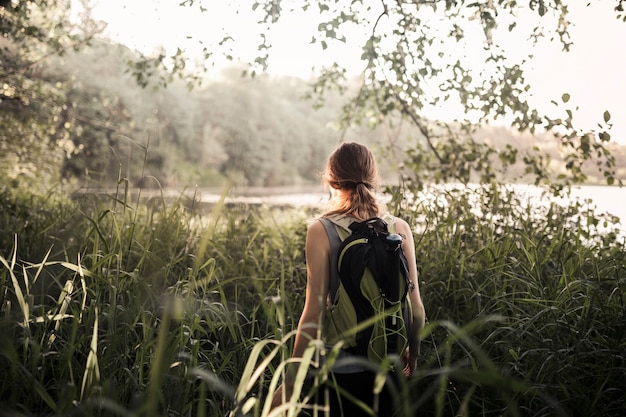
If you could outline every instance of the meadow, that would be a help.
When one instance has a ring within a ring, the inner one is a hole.
[[[0,416],[267,416],[267,394],[274,390],[285,368],[304,297],[305,273],[304,244],[307,222],[317,214],[317,210],[225,203],[222,198],[207,213],[194,198],[152,199],[150,205],[130,198],[123,186],[104,200],[90,196],[71,199],[56,191],[44,196],[8,189],[0,190]],[[612,219],[584,208],[580,203],[532,205],[506,187],[484,186],[472,189],[445,189],[407,202],[397,190],[388,206],[416,227],[415,238],[421,290],[428,318],[417,373],[397,390],[403,416],[622,416],[626,409],[626,250],[623,236],[611,230]],[[301,363],[298,382],[319,353],[333,357],[315,342]],[[294,416],[301,404],[296,402],[285,411]]]

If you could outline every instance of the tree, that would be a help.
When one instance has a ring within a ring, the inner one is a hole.
[[[134,184],[140,184],[144,175],[152,176],[163,183],[167,181],[173,168],[167,167],[163,153],[176,154],[180,144],[170,142],[190,135],[191,120],[186,120],[186,112],[179,109],[183,99],[166,98],[167,92],[148,89],[129,74],[145,58],[132,53],[127,47],[96,39],[105,26],[91,18],[90,1],[84,0],[14,1],[0,3],[0,135],[0,176],[3,184],[39,190],[45,190],[62,178],[87,177],[103,185],[115,183],[122,176]],[[147,153],[147,141],[159,142],[163,136],[164,146],[155,146]],[[179,91],[179,83],[172,82],[169,91],[170,96]],[[169,77],[169,73],[153,68],[160,76]],[[151,74],[143,73],[143,79],[146,83]]]
[[[615,178],[615,159],[610,151],[610,112],[605,112],[597,131],[587,132],[577,129],[571,109],[567,108],[570,96],[564,92],[553,114],[539,114],[527,100],[533,89],[524,79],[524,66],[533,45],[543,37],[552,37],[565,48],[569,49],[567,6],[563,0],[529,0],[524,4],[510,0],[413,0],[363,2],[358,0],[285,1],[269,0],[250,2],[259,19],[259,53],[247,72],[253,76],[264,70],[271,59],[271,28],[289,13],[300,9],[307,10],[320,22],[311,40],[324,50],[341,41],[361,47],[364,70],[356,87],[339,62],[320,69],[309,95],[320,106],[330,91],[339,91],[352,98],[343,109],[342,126],[345,138],[359,124],[389,132],[398,132],[397,126],[412,124],[414,144],[394,154],[405,168],[406,184],[419,188],[426,182],[461,181],[494,181],[513,164],[525,163],[524,180],[553,184],[556,190],[569,184],[585,181],[590,160],[606,178],[607,183],[621,182]],[[88,3],[68,0],[28,1],[0,1],[0,108],[0,140],[3,162],[0,175],[16,178],[30,175],[35,180],[35,170],[53,161],[55,165],[87,140],[94,147],[106,131],[95,129],[81,140],[75,129],[87,130],[90,118],[78,114],[73,102],[87,102],[67,78],[49,76],[42,68],[51,57],[62,56],[89,43],[103,27],[89,17]],[[527,148],[499,147],[482,138],[477,126],[504,120],[513,128],[532,135],[546,131],[553,134],[566,158],[559,178],[549,169],[549,155],[541,146]],[[184,52],[179,48],[171,57],[161,52],[154,57],[132,56],[127,59],[128,70],[141,87],[172,85],[180,75],[193,85],[201,74],[190,74]],[[186,105],[173,108],[169,100],[164,112],[159,112],[158,138],[176,141],[175,147],[193,155],[190,137],[199,135]],[[255,167],[269,171],[264,183],[276,183],[275,178],[287,175],[270,161],[280,149],[264,144],[247,152],[241,144],[240,153],[255,156],[254,164],[239,161],[253,173]],[[453,102],[467,112],[468,118],[451,123],[428,117],[428,108]],[[230,138],[245,144],[265,128],[284,128],[278,118],[264,117],[264,125],[249,126],[249,133],[239,131],[246,126],[236,126],[239,137]],[[225,35],[214,51],[204,48],[205,68],[210,57],[222,50],[229,56],[236,46],[232,37]],[[501,41],[505,38],[529,39],[525,55],[504,50]],[[210,12],[211,5],[200,0],[186,0],[179,4]],[[624,19],[623,0],[613,2],[617,17]],[[215,142],[226,131],[209,129],[209,142]],[[154,164],[161,171],[168,169],[156,154]],[[125,97],[120,108],[131,108],[132,97]],[[74,167],[66,165],[70,172],[84,169],[78,160]],[[270,135],[258,135],[260,141],[276,140]],[[294,149],[282,146],[285,159]],[[301,176],[310,170],[302,163]],[[138,124],[147,118],[139,115]],[[325,152],[318,147],[310,152]],[[261,181],[255,174],[248,177]],[[389,143],[397,142],[389,135]]]
[[[541,114],[528,102],[532,87],[525,80],[524,67],[532,53],[532,47],[544,38],[554,39],[566,52],[571,44],[568,32],[568,2],[561,0],[530,0],[523,2],[504,0],[384,0],[367,2],[360,0],[331,0],[288,2],[277,0],[252,2],[261,24],[259,55],[252,64],[252,74],[265,69],[271,57],[271,42],[267,40],[273,25],[289,13],[298,9],[314,11],[311,15],[319,20],[318,33],[312,34],[312,41],[325,49],[335,42],[361,42],[363,68],[360,86],[345,109],[342,121],[344,130],[365,121],[374,126],[407,120],[419,129],[420,134],[415,147],[406,154],[403,163],[409,168],[406,180],[418,188],[425,182],[470,181],[490,182],[498,179],[500,172],[520,160],[524,160],[526,180],[552,185],[556,193],[567,185],[586,181],[584,166],[593,160],[610,185],[621,180],[615,178],[615,160],[609,149],[611,114],[606,110],[597,130],[588,132],[577,129],[572,110],[567,108],[570,97],[566,92],[556,101],[554,114]],[[477,126],[505,120],[513,129],[533,134],[546,131],[553,135],[565,156],[565,172],[555,178],[548,166],[548,157],[537,147],[522,151],[512,147],[498,149],[473,137]],[[313,84],[312,95],[319,100],[329,90],[353,91],[347,88],[346,69],[338,62],[320,70],[320,76]],[[426,115],[427,108],[453,102],[465,110],[467,117],[454,123],[433,120]],[[514,51],[504,50],[503,41],[506,37],[529,40]],[[623,10],[624,0],[616,0],[613,5],[617,17],[626,20]],[[203,7],[201,1],[187,0],[183,5]]]
[[[69,137],[72,126],[65,115],[67,108],[64,80],[49,81],[42,65],[49,59],[85,45],[101,30],[100,26],[84,16],[71,16],[70,0],[24,1],[0,1],[0,105],[0,159],[2,166],[0,177],[11,180],[14,185],[45,186],[58,177],[59,167],[63,160],[64,154],[73,152],[73,144]]]

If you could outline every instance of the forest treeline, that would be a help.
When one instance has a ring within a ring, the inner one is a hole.
[[[94,40],[88,47],[41,61],[29,76],[42,82],[41,95],[29,99],[7,100],[11,92],[4,92],[1,140],[4,150],[0,175],[15,186],[48,186],[60,179],[82,187],[110,187],[125,179],[131,186],[154,187],[217,187],[229,182],[246,186],[289,186],[319,183],[319,172],[329,151],[342,140],[358,140],[380,150],[383,178],[391,180],[401,171],[403,152],[424,139],[416,128],[399,120],[390,120],[374,129],[368,129],[368,120],[343,128],[338,122],[346,101],[337,93],[326,95],[323,106],[315,106],[315,100],[305,98],[311,91],[307,80],[263,74],[254,77],[242,76],[244,69],[235,67],[223,70],[220,75],[204,81],[201,86],[191,89],[181,80],[171,80],[167,87],[159,87],[150,82],[142,86],[133,75],[129,63],[141,61],[127,47],[104,40]],[[504,127],[485,126],[475,130],[473,137],[501,149],[509,145],[522,149],[536,147],[536,151],[548,154],[557,173],[562,160],[556,141],[547,135],[514,132]],[[506,172],[510,181],[523,180],[525,165],[520,161]],[[617,168],[626,166],[626,147],[612,146]],[[595,166],[588,165],[588,182],[601,183],[603,179]],[[618,179],[626,176],[626,167],[616,171]],[[358,88],[358,80],[354,80],[354,88]]]

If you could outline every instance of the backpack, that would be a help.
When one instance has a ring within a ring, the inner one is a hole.
[[[334,345],[338,342],[343,341],[342,349],[353,355],[365,357],[377,365],[390,355],[402,355],[408,344],[409,320],[404,320],[407,313],[409,280],[407,261],[402,248],[402,236],[389,232],[387,223],[378,217],[361,222],[354,222],[350,225],[351,235],[342,229],[343,240],[339,235],[334,223],[325,217],[321,219],[329,238],[331,258],[330,260],[329,307],[324,317],[323,332],[327,344]]]

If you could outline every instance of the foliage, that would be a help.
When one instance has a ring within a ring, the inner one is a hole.
[[[612,338],[623,333],[624,273],[624,238],[619,229],[598,230],[603,223],[616,221],[586,210],[576,201],[564,206],[552,203],[542,205],[530,204],[538,198],[523,191],[526,187],[515,187],[496,190],[483,185],[474,189],[447,188],[422,194],[413,200],[416,222],[424,226],[417,239],[417,256],[430,321],[438,322],[452,319],[458,325],[467,327],[476,343],[477,353],[469,346],[458,346],[460,356],[468,355],[472,369],[480,368],[481,353],[498,365],[500,375],[529,385],[533,389],[512,395],[512,403],[517,405],[523,415],[558,415],[559,407],[565,415],[589,415],[599,413],[594,408],[600,404],[609,408],[599,414],[617,415],[624,387],[617,382],[617,373],[623,372],[623,355],[608,356],[598,365],[593,355],[621,344]],[[450,377],[456,393],[470,391],[474,382]],[[467,414],[498,412],[489,405],[473,401]],[[475,384],[476,389],[487,395],[498,394],[498,387]],[[550,400],[538,398],[542,393],[552,397],[553,405],[548,407]],[[438,349],[435,341],[430,348]],[[536,402],[546,401],[541,407]]]
[[[264,400],[280,380],[304,300],[305,267],[303,251],[308,211],[216,204],[208,211],[193,197],[136,199],[123,188],[103,198],[86,196],[70,202],[54,193],[40,197],[6,188],[2,189],[0,275],[0,374],[0,401],[4,410],[36,415],[181,415],[222,416],[245,407],[253,416],[264,413]],[[423,335],[422,352],[417,373],[398,390],[404,415],[591,415],[621,416],[624,405],[624,351],[626,280],[624,237],[616,230],[598,229],[613,220],[582,209],[579,203],[531,205],[519,188],[498,190],[481,186],[474,189],[445,187],[391,201],[391,206],[414,224],[421,286],[429,321]],[[318,345],[314,344],[302,362],[308,369]]]
[[[341,110],[343,100],[336,96],[320,109],[313,109],[301,98],[307,94],[307,83],[299,79],[261,75],[251,79],[241,79],[241,69],[233,68],[224,72],[221,78],[190,92],[182,83],[174,82],[165,89],[142,89],[125,70],[125,62],[134,56],[127,48],[104,41],[95,41],[78,52],[68,52],[61,58],[51,58],[43,75],[49,84],[58,85],[59,98],[56,116],[58,123],[72,127],[65,131],[65,153],[57,146],[48,146],[46,131],[32,144],[23,139],[15,146],[24,146],[31,151],[24,156],[34,155],[35,146],[45,146],[47,162],[55,162],[47,171],[52,179],[59,176],[87,187],[114,187],[120,175],[133,185],[174,187],[195,184],[202,186],[220,186],[228,180],[243,184],[268,186],[310,184],[318,183],[318,172],[326,156],[341,135],[333,121]],[[474,157],[474,162],[451,159],[450,164],[473,181],[480,179],[470,169],[480,164],[511,182],[528,181],[527,167],[510,146],[531,143],[546,155],[543,163],[555,171],[550,178],[565,173],[565,164],[550,135],[519,135],[509,130],[485,126],[474,131],[475,146],[473,154],[460,152],[461,144],[456,143],[457,154]],[[425,147],[418,129],[402,120],[387,117],[387,123],[394,126],[379,126],[372,130],[366,127],[351,129],[345,133],[345,140],[357,140],[374,147],[381,156],[380,167],[386,182],[395,182],[400,172],[411,179],[412,172],[425,172],[440,176],[430,178],[421,173],[420,181],[443,181],[439,163]],[[493,152],[480,153],[489,146],[518,159],[503,172],[498,162],[492,164]],[[590,182],[600,182],[594,166],[586,166],[584,172]],[[618,148],[611,148],[617,163],[623,165],[626,155]],[[31,117],[40,120],[52,107],[44,106]],[[545,170],[542,175],[550,175],[547,168],[536,163],[531,172]],[[8,163],[5,168],[14,168],[20,165]],[[617,171],[618,177],[623,177],[624,172]],[[30,114],[20,110],[22,117]]]
[[[136,186],[183,186],[189,184],[204,186],[222,186],[228,180],[243,184],[267,186],[318,183],[317,169],[336,140],[336,131],[327,127],[334,117],[334,108],[314,110],[301,101],[307,86],[302,80],[261,77],[241,84],[240,69],[226,70],[222,81],[207,83],[203,88],[190,92],[182,82],[172,81],[166,89],[143,89],[127,71],[126,62],[137,57],[127,47],[94,39],[89,46],[46,59],[46,64],[33,76],[42,88],[27,106],[6,98],[0,103],[6,111],[2,113],[2,145],[5,152],[0,176],[11,179],[15,187],[36,185],[44,190],[60,178],[89,187],[113,187],[120,176]],[[32,87],[29,94],[36,94]]]
[[[277,0],[253,2],[252,7],[259,14],[262,25],[256,69],[263,70],[272,54],[265,33],[285,15],[297,9],[313,10],[310,15],[319,20],[318,33],[313,34],[312,41],[325,49],[334,42],[361,42],[362,60],[365,65],[362,85],[345,107],[343,121],[345,128],[366,121],[384,124],[389,116],[398,115],[413,124],[420,132],[421,149],[431,161],[415,174],[422,177],[418,182],[469,182],[474,178],[490,182],[496,175],[491,166],[497,163],[504,169],[522,159],[533,183],[552,185],[557,193],[565,186],[586,181],[584,165],[593,160],[608,184],[622,183],[616,176],[616,162],[608,147],[611,114],[606,110],[597,131],[585,132],[576,128],[572,111],[566,107],[570,96],[565,92],[556,105],[555,115],[538,113],[528,102],[533,89],[524,79],[524,65],[532,54],[532,47],[545,37],[558,39],[565,51],[570,46],[567,2],[530,1],[526,2],[460,1],[385,1],[374,3],[343,0],[327,0],[286,5]],[[519,150],[513,148],[499,149],[475,140],[475,126],[489,123],[495,120],[508,120],[512,129],[533,133],[546,131],[553,133],[565,157],[566,175],[560,175],[556,184],[545,163],[547,158],[539,149]],[[346,68],[336,62],[320,71],[320,77],[313,83],[313,94],[321,96],[329,90],[346,91]],[[425,115],[430,107],[440,106],[450,102],[465,109],[467,117],[456,129],[448,123],[429,119]],[[506,38],[516,40],[516,51],[505,50],[503,45]],[[614,10],[619,17],[623,7],[620,1]],[[519,39],[528,39],[528,45],[519,45]],[[436,164],[437,177],[429,176]]]
[[[195,101],[187,96],[188,91],[181,85],[174,83],[166,90],[142,89],[126,71],[125,63],[136,56],[127,48],[101,41],[94,41],[92,45],[74,53],[69,53],[61,60],[52,60],[48,68],[49,78],[57,80],[67,80],[67,109],[65,116],[75,128],[71,136],[75,152],[64,161],[62,170],[65,179],[86,179],[100,186],[110,186],[117,180],[121,167],[125,167],[123,175],[136,185],[153,186],[143,178],[149,175],[157,179],[160,184],[167,185],[174,181],[175,172],[185,159],[194,153],[191,141],[194,135],[193,112]]]
[[[134,56],[126,47],[99,41],[77,53],[72,53],[50,67],[50,73],[56,78],[74,80],[67,94],[71,107],[68,116],[77,128],[72,136],[77,152],[65,161],[63,172],[68,177],[110,187],[123,165],[123,176],[138,186],[143,176],[152,176],[163,186],[173,187],[194,184],[201,186],[222,186],[227,180],[242,185],[264,186],[295,185],[318,182],[317,169],[336,140],[336,131],[328,127],[334,117],[335,107],[314,110],[301,100],[307,86],[302,80],[264,76],[246,80],[241,78],[241,69],[233,68],[224,71],[222,77],[190,92],[181,83],[173,82],[165,89],[142,89],[124,69],[124,63]],[[100,69],[96,72],[88,70],[96,65]],[[145,156],[148,164],[142,163]]]
[[[137,61],[130,71],[145,88],[150,73],[169,91],[134,89],[115,64],[91,75],[68,50],[90,38],[74,36],[63,1],[0,2],[2,131],[3,175],[17,180],[0,188],[0,401],[3,412],[36,415],[224,415],[246,410],[253,415],[267,414],[266,400],[279,381],[303,304],[305,214],[217,203],[210,213],[200,213],[197,198],[167,202],[164,196],[147,199],[130,195],[133,184],[166,182],[178,161],[192,161],[216,176],[232,177],[239,169],[250,184],[275,184],[283,177],[304,179],[324,159],[331,136],[303,111],[288,124],[282,118],[301,90],[281,80],[208,85],[190,99],[161,67],[166,57]],[[346,84],[340,66],[328,67],[313,87],[313,94],[325,93],[336,84],[355,98],[345,108],[344,127],[366,120],[381,130],[411,123],[408,135],[387,151],[403,170],[400,185],[391,189],[391,207],[415,225],[421,288],[429,317],[418,372],[399,389],[403,415],[622,415],[624,407],[624,352],[626,281],[624,238],[618,230],[600,230],[615,221],[585,210],[577,203],[561,206],[544,198],[545,205],[531,206],[518,189],[498,187],[501,173],[520,160],[538,184],[550,178],[548,152],[491,146],[469,122],[447,125],[425,118],[421,110],[458,92],[458,99],[483,122],[512,113],[514,127],[533,133],[551,129],[566,152],[567,177],[557,188],[586,178],[585,162],[596,156],[609,183],[614,178],[615,160],[608,150],[610,114],[605,113],[599,132],[577,132],[570,112],[560,118],[536,113],[526,104],[527,90],[519,64],[498,49],[499,25],[520,36],[514,20],[517,2],[416,2],[376,3],[323,1],[315,3],[322,19],[320,45],[342,38],[344,25],[356,24],[371,31],[362,56],[368,65],[359,89]],[[20,186],[25,173],[47,165],[38,175],[56,172],[63,152],[82,156],[65,165],[65,174],[100,170],[118,186],[114,193],[68,201],[55,188],[46,193]],[[444,60],[447,51],[436,28],[452,33],[451,41],[465,44],[466,24],[476,24],[486,40],[485,77],[471,73],[463,58]],[[530,11],[555,25],[555,33],[567,47],[566,5],[561,2],[529,1]],[[58,53],[87,78],[73,79],[71,72],[48,73],[36,64]],[[276,22],[284,11],[277,0],[256,4],[268,25]],[[451,181],[484,183],[473,188],[424,188]],[[299,161],[296,167],[271,161],[271,154]],[[110,50],[98,44],[88,51],[98,60]],[[302,363],[307,369],[319,344],[314,343]],[[183,57],[178,54],[171,69],[181,72]],[[114,55],[124,61],[128,51],[120,47]],[[108,147],[120,154],[111,163]],[[382,18],[392,21],[384,32]],[[623,16],[621,0],[615,10]],[[262,67],[268,56],[256,61]]]
[[[46,79],[42,65],[50,56],[59,56],[88,42],[101,28],[88,19],[72,19],[68,0],[57,0],[44,2],[24,1],[8,1],[0,3],[0,60],[2,64],[0,71],[0,143],[2,168],[0,175],[18,185],[45,188],[59,178],[58,167],[66,153],[73,150],[69,137],[72,126],[64,120],[63,114],[66,108],[64,83],[53,83]]]
[[[204,139],[212,141],[204,144],[204,154],[209,157],[218,148],[225,154],[218,171],[234,180],[241,174],[245,183],[255,186],[295,185],[318,182],[317,172],[328,152],[336,142],[336,132],[326,126],[333,120],[333,108],[314,111],[300,100],[307,86],[297,79],[261,77],[243,81],[239,71],[233,68],[234,74],[226,73],[223,81],[213,83],[198,91],[199,101],[199,119],[203,121],[203,131],[210,135]]]
[[[229,406],[233,382],[244,368],[245,353],[256,339],[273,335],[276,318],[264,298],[280,289],[290,293],[295,282],[302,283],[302,249],[289,240],[304,238],[288,224],[279,229],[260,221],[268,215],[253,211],[230,210],[226,217],[218,208],[210,218],[201,219],[194,208],[197,202],[184,199],[166,205],[163,200],[141,205],[125,200],[123,190],[107,202],[88,198],[74,202],[40,198],[33,212],[23,210],[29,205],[24,196],[5,190],[3,197],[4,207],[13,208],[12,214],[2,218],[2,229],[15,240],[2,245],[0,281],[2,310],[0,368],[3,376],[0,386],[3,409],[38,414],[109,415],[125,410],[136,415],[183,414],[204,409],[207,416]],[[22,219],[31,228],[11,230]],[[49,245],[47,253],[39,251]],[[72,225],[69,237],[66,227]]]
[[[357,140],[389,150],[389,161],[382,160],[381,168],[387,179],[395,179],[399,170],[416,188],[434,182],[517,181],[552,184],[557,192],[571,182],[621,182],[623,154],[609,141],[610,115],[607,111],[596,133],[577,132],[569,111],[558,117],[538,116],[524,102],[532,91],[524,84],[522,68],[497,48],[496,40],[506,35],[504,22],[517,10],[512,3],[466,5],[457,2],[425,4],[402,3],[377,10],[378,5],[361,6],[357,3],[325,1],[318,5],[321,32],[314,41],[327,46],[343,37],[349,27],[369,40],[363,55],[366,65],[362,80],[346,80],[346,73],[338,64],[322,70],[309,89],[305,81],[259,75],[264,59],[250,69],[235,68],[224,72],[221,81],[207,81],[193,92],[177,75],[186,75],[180,50],[170,66],[165,55],[153,60],[97,37],[103,26],[89,18],[89,5],[82,3],[15,1],[2,8],[2,46],[0,144],[3,150],[0,175],[13,185],[36,187],[44,191],[60,177],[91,187],[112,187],[120,175],[136,186],[222,185],[229,181],[250,185],[292,185],[318,182],[316,173],[333,144],[340,140]],[[450,45],[466,45],[473,24],[482,30],[487,21],[472,19],[478,7],[485,17],[498,12],[499,25],[491,28],[489,68],[494,72],[493,80],[481,86],[479,75],[463,70],[464,60],[444,59]],[[482,111],[481,126],[467,122],[444,124],[423,116],[429,106],[455,100],[455,91],[475,115]],[[519,119],[511,130],[499,131],[484,124],[495,114],[498,118],[505,108],[515,112]],[[269,2],[255,11],[272,16],[264,20],[268,30],[290,8]],[[537,23],[563,23],[550,11],[563,5],[544,4],[544,15]],[[440,32],[450,25],[456,27],[457,38],[442,37]],[[506,84],[497,84],[499,70],[505,71]],[[314,111],[301,99],[306,95],[313,100]],[[428,57],[445,48],[444,58]],[[522,25],[513,26],[510,33],[519,35]],[[570,95],[561,96],[561,106],[566,106]],[[196,7],[202,2],[184,2],[183,6]],[[255,78],[241,78],[241,74],[253,72]],[[440,12],[447,15],[436,26]],[[340,126],[335,120],[344,109]],[[541,133],[546,127],[556,135]],[[488,106],[478,106],[485,97]],[[435,91],[427,86],[441,84]]]

